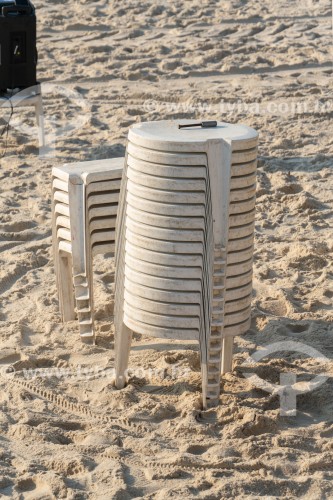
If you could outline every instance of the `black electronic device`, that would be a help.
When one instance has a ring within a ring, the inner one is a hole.
[[[36,43],[36,20],[35,9],[30,0],[0,0],[0,92],[5,93],[8,89],[12,90],[17,88],[22,89],[36,85],[37,52]]]

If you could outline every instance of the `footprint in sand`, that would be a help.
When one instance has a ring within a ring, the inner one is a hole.
[[[309,324],[297,323],[289,323],[291,324],[286,324],[286,329],[293,333],[302,333],[308,330],[309,328]]]
[[[201,455],[205,453],[210,447],[211,446],[203,445],[192,445],[187,448],[186,452],[195,455]]]
[[[34,221],[28,220],[30,221],[20,221],[14,222],[0,226],[0,231],[7,232],[20,232],[31,229],[36,227],[37,225]]]
[[[311,271],[318,271],[323,269],[327,267],[327,260],[322,257],[312,254],[307,255],[298,258],[297,257],[291,262],[290,262],[288,267],[308,272]]]
[[[294,183],[290,184],[287,184],[278,188],[278,191],[283,193],[286,194],[296,194],[302,191],[303,191],[303,189],[301,185]]]

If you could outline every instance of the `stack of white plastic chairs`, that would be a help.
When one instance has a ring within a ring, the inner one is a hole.
[[[144,123],[133,126],[130,131],[119,205],[116,248],[116,293],[115,316],[116,340],[116,387],[121,388],[125,385],[132,331],[146,335],[175,339],[199,340],[202,372],[203,406],[217,403],[220,390],[220,373],[231,369],[233,336],[244,333],[249,327],[250,321],[255,194],[255,180],[258,134],[249,127],[220,123],[214,128],[191,128],[179,130],[177,121]]]
[[[92,266],[93,258],[96,254],[114,253],[115,245],[115,230],[120,188],[124,162],[124,158],[109,159],[75,163],[53,168],[52,173],[52,183],[53,249],[60,308],[63,321],[69,321],[75,319],[75,304],[77,309],[81,338],[84,342],[93,343],[95,338],[94,325],[93,278]]]

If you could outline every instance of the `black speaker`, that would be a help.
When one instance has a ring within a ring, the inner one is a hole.
[[[24,89],[35,85],[37,79],[36,75],[37,61],[36,34],[36,20],[35,9],[30,0],[0,0],[0,91],[4,92],[8,89],[13,89],[17,88]]]

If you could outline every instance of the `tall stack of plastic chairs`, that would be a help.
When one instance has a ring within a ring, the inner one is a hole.
[[[258,135],[256,131],[244,126],[219,123],[213,128],[178,128],[179,121],[163,121],[138,124],[130,128],[119,206],[116,239],[116,300],[115,304],[116,352],[116,387],[121,388],[125,386],[132,332],[164,338],[198,340],[200,348],[202,379],[203,406],[215,405],[219,399],[221,373],[231,370],[234,336],[245,333],[249,329],[252,285],[252,272],[257,145]]]

